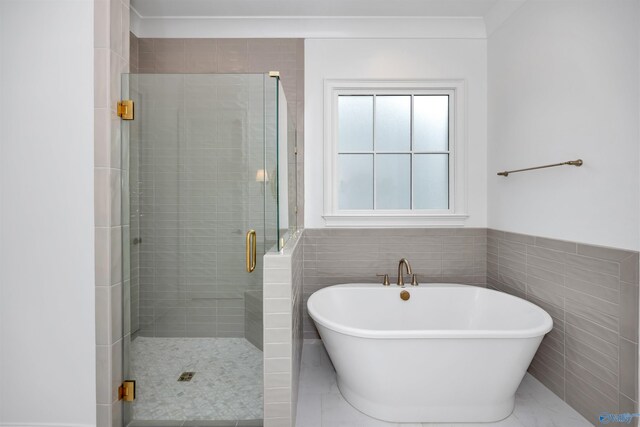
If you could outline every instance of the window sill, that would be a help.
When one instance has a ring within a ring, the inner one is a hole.
[[[324,215],[325,225],[328,227],[370,228],[409,228],[416,227],[420,228],[433,227],[463,227],[468,217],[466,214],[417,215],[404,215],[400,214],[386,215],[369,215],[365,214],[359,215],[350,214],[348,215]]]

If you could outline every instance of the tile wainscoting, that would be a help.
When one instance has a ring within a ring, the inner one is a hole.
[[[541,306],[554,318],[554,328],[545,338],[528,371],[595,425],[600,412],[637,412],[638,364],[638,252],[486,229],[306,229],[303,236],[304,256],[303,310],[304,338],[318,339],[316,328],[306,311],[306,301],[315,290],[335,284],[354,282],[377,282],[376,273],[388,273],[393,283],[396,279],[398,260],[404,256],[409,260],[422,283],[453,282],[483,286],[512,294]]]
[[[529,369],[530,373],[594,424],[600,411],[637,413],[638,361],[638,253],[629,251],[512,233],[489,229],[487,236],[487,286],[524,298],[542,307],[553,317],[554,328],[544,339]]]
[[[324,287],[342,283],[365,282],[378,282],[382,279],[374,275],[388,273],[392,284],[397,278],[398,261],[403,257],[408,259],[421,282],[447,282],[468,284],[482,286],[486,286],[486,229],[438,228],[440,229],[304,229],[304,299],[303,312],[305,340],[318,338],[316,329],[306,310],[306,302],[312,293]]]

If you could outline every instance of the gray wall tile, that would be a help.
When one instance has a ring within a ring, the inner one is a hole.
[[[591,383],[585,380],[587,377],[582,378],[576,375],[571,371],[567,371],[566,376],[566,382],[567,394],[570,393],[575,396],[579,396],[583,399],[589,402],[592,402],[591,408],[603,407],[606,408],[618,408],[618,398],[612,398],[597,388],[596,389],[597,383]],[[595,418],[590,418],[590,420],[595,421]]]
[[[291,112],[290,121],[295,125],[298,146],[297,165],[297,189],[298,211],[297,220],[299,228],[303,228],[304,214],[304,175],[303,170],[304,132],[304,39],[189,39],[137,38],[131,34],[131,63],[135,65],[131,72],[148,73],[263,73],[271,71],[280,71],[283,86]]]
[[[596,408],[600,403],[589,397],[583,394],[577,385],[571,384],[567,388],[565,401],[575,409],[588,420],[593,420],[594,424],[598,417],[598,416],[601,411]]]
[[[557,260],[553,260],[545,258],[540,258],[530,254],[527,254],[526,261],[528,265],[542,269],[562,275],[565,269],[563,262]]]
[[[526,236],[489,229],[487,233],[487,273],[490,287],[523,297],[545,309],[553,317],[554,328],[544,339],[529,369],[532,374],[586,417],[594,422],[599,411],[604,410],[613,411],[617,408],[633,408],[637,407],[638,297],[638,253],[534,236]],[[519,254],[525,252],[524,260]],[[527,287],[521,286],[523,279]]]
[[[619,403],[619,413],[638,413],[638,406],[637,402],[630,399],[626,396],[620,393],[619,398],[620,402]],[[639,422],[637,418],[633,418],[635,419],[629,425],[637,427]]]
[[[534,256],[534,257],[546,259],[558,262],[563,263],[567,254],[564,252],[552,249],[542,247],[534,246],[527,245],[526,250],[528,255]]]
[[[503,235],[502,239],[506,241],[512,241],[521,243],[526,244],[534,244],[535,238],[532,236],[520,234],[519,233],[507,232],[505,231]]]
[[[359,282],[378,282],[381,278],[375,277],[375,273],[388,273],[392,281],[396,281],[398,261],[404,256],[410,261],[420,283],[435,282],[455,282],[486,286],[487,280],[487,229],[444,229],[312,229],[304,231],[304,330],[305,338],[318,338],[317,332],[313,323],[306,312],[306,301],[311,294],[322,287],[340,283]],[[511,246],[504,247],[511,250],[524,249],[524,245],[513,241]]]
[[[583,256],[581,255],[568,254],[564,257],[567,264],[578,268],[617,276],[620,272],[620,264],[615,262],[601,259]]]
[[[618,387],[618,376],[617,372],[606,368],[590,358],[587,352],[580,351],[580,348],[570,345],[566,347],[566,360],[567,364],[572,363],[584,368],[596,377],[614,387]]]
[[[548,388],[560,397],[564,399],[565,381],[564,377],[556,376],[554,375],[547,370],[543,363],[534,360],[529,368],[529,372],[534,376]]]
[[[638,284],[639,266],[639,257],[637,253],[624,259],[620,264],[620,280],[627,283],[634,284]]]
[[[535,237],[535,245],[539,247],[556,250],[568,253],[576,253],[576,243],[553,239],[539,237]]]
[[[607,328],[615,331],[619,331],[619,320],[617,315],[609,315],[605,313],[591,309],[586,305],[579,302],[569,299],[565,301],[565,309],[567,313],[572,313],[589,319]]]
[[[637,253],[631,251],[614,248],[605,247],[592,245],[581,244],[577,244],[577,253],[583,255],[595,258],[620,262],[629,257],[635,254],[637,257]]]
[[[620,314],[619,318],[620,330],[620,336],[633,342],[638,342],[638,320],[639,316],[638,307],[638,300],[639,298],[637,285],[621,282],[620,286]]]
[[[580,329],[592,335],[610,343],[616,345],[618,340],[618,334],[617,332],[606,328],[592,321],[569,312],[565,312],[565,316],[567,328],[570,325]]]
[[[619,290],[607,287],[600,286],[570,277],[565,277],[565,286],[570,289],[591,295],[595,297],[600,298],[611,303],[616,304],[619,302],[620,294]]]
[[[632,400],[637,401],[638,399],[637,393],[638,361],[638,344],[624,339],[625,338],[620,338],[619,374],[620,382],[620,392]]]
[[[586,292],[581,292],[567,287],[565,290],[565,295],[567,299],[578,303],[596,312],[601,312],[615,317],[619,317],[619,308],[618,304],[608,302],[590,294],[586,293],[588,291],[586,287],[582,290]]]

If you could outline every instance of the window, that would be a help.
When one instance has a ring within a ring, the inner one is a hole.
[[[397,226],[438,224],[455,225],[464,220],[464,176],[463,111],[462,104],[464,86],[462,82],[374,82],[326,81],[325,88],[325,218],[327,225]]]

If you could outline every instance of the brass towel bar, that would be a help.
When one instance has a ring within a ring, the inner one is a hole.
[[[559,163],[540,166],[521,169],[499,172],[498,171],[497,175],[506,177],[510,174],[513,173],[533,170],[547,168],[560,166],[567,165],[577,166],[578,167],[583,165],[583,161],[580,159],[569,161]]]

